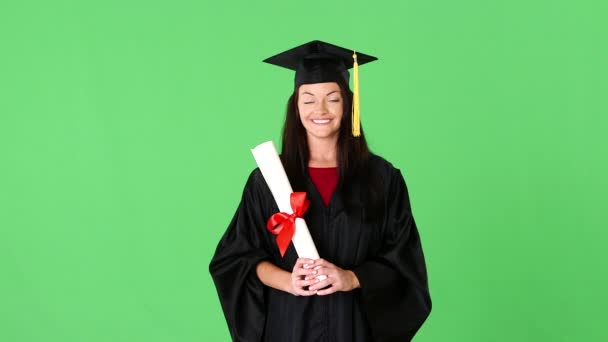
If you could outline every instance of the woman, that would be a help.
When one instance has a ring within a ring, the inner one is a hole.
[[[249,175],[240,204],[210,263],[210,269],[234,341],[357,341],[410,341],[431,311],[424,258],[417,229],[412,215],[406,186],[400,171],[382,158],[370,153],[358,121],[351,111],[353,95],[348,86],[349,76],[348,70],[353,64],[353,52],[327,43],[313,41],[269,58],[265,62],[296,70],[294,94],[289,98],[283,135],[281,158],[294,191],[305,191],[311,203],[304,217],[321,258],[317,260],[298,258],[292,244],[281,257],[273,235],[266,229],[266,221],[279,210],[258,168]],[[357,53],[358,65],[373,61],[375,57]],[[355,63],[355,90],[358,89]]]

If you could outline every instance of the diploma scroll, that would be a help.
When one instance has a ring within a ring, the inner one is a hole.
[[[265,180],[268,185],[280,211],[290,214],[294,213],[290,204],[290,196],[293,191],[276,149],[272,141],[268,141],[259,145],[252,149],[252,153],[261,172]],[[319,259],[319,255],[316,248],[304,219],[300,218],[296,218],[295,231],[292,240],[294,246],[299,257],[310,258],[314,260]]]

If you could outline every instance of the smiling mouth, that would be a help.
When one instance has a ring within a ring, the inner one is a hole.
[[[313,119],[312,121],[317,124],[325,124],[330,122],[332,120],[330,119]]]

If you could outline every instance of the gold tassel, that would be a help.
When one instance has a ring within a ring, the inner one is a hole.
[[[360,116],[359,93],[359,88],[358,67],[357,56],[355,51],[353,51],[353,57],[354,61],[353,66],[353,93],[352,116],[352,133],[354,137],[360,137]]]

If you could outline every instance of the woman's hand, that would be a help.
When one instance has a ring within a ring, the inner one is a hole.
[[[310,267],[317,273],[308,273],[305,277],[303,281],[312,281],[309,286],[308,290],[319,295],[326,295],[334,293],[338,291],[350,291],[359,287],[360,285],[357,277],[352,271],[343,269],[323,259],[318,259]],[[316,277],[324,275],[328,278],[320,281]]]
[[[313,265],[315,261],[307,258],[298,258],[293,268],[291,275],[291,294],[298,296],[308,296],[315,295],[317,291],[313,291],[306,287],[317,282],[316,275],[318,271],[313,269]]]

